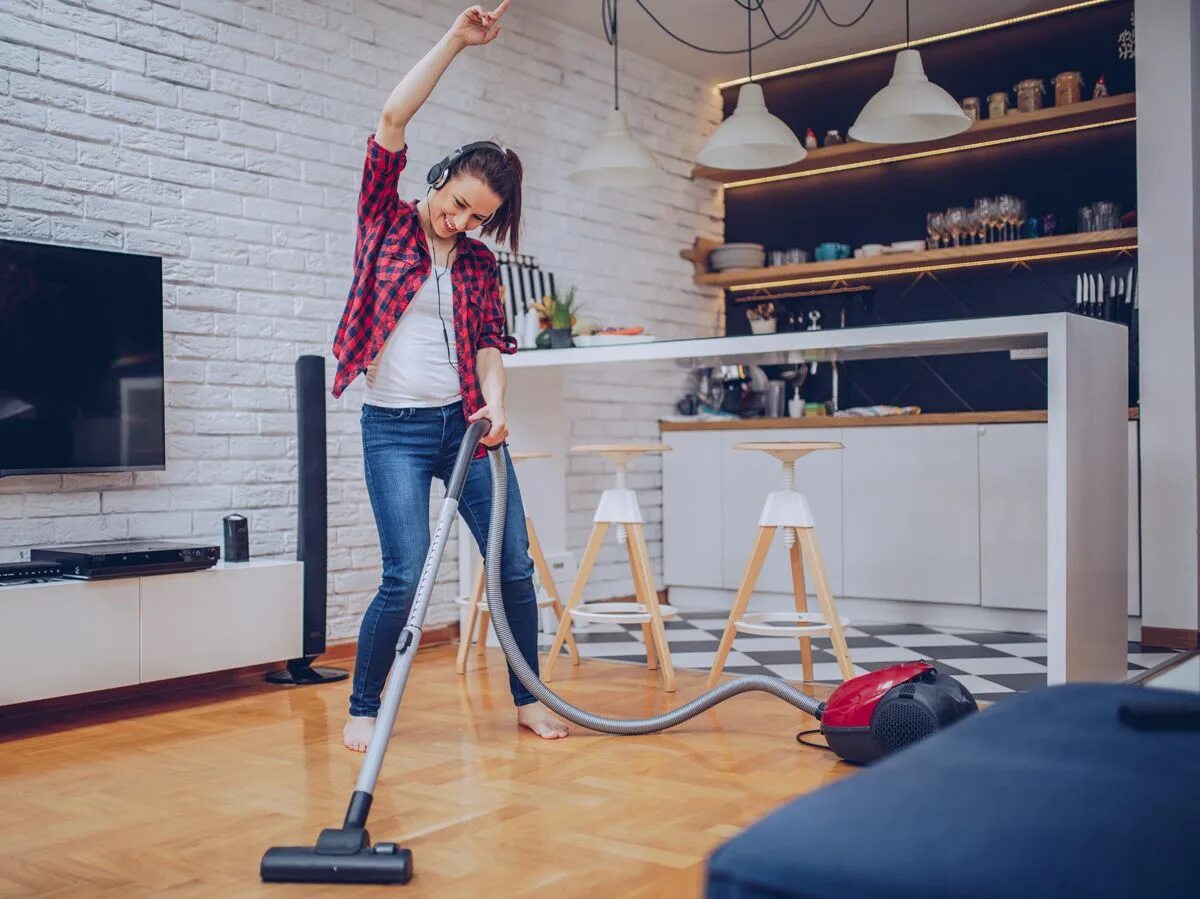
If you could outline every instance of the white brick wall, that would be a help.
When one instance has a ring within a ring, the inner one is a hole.
[[[0,558],[17,558],[33,544],[167,536],[219,541],[221,517],[234,510],[250,515],[255,555],[294,554],[296,513],[293,363],[299,353],[327,356],[348,288],[354,239],[354,207],[364,144],[389,89],[444,31],[464,4],[385,0],[0,0],[0,234],[24,239],[125,249],[164,256],[168,442],[166,471],[111,475],[35,476],[0,480]],[[687,177],[697,150],[720,117],[719,99],[709,86],[627,53],[622,54],[622,104],[636,130],[675,177],[672,186],[633,194],[575,188],[564,176],[599,127],[611,103],[611,50],[605,41],[523,13],[516,5],[498,42],[462,53],[407,131],[411,154],[401,193],[419,196],[425,170],[448,149],[467,140],[495,135],[517,151],[526,165],[524,248],[555,272],[559,285],[576,284],[588,315],[612,322],[640,322],[662,337],[706,336],[720,331],[719,298],[690,284],[690,265],[676,255],[698,233],[722,233],[720,191]],[[362,383],[329,404],[330,636],[351,636],[379,578],[379,547],[362,480],[358,422]],[[682,381],[678,369],[573,373],[567,383],[570,438],[657,438],[656,417],[671,410]],[[570,459],[568,543],[578,553],[586,538],[595,501],[610,478],[599,459]],[[632,469],[631,482],[642,490],[653,557],[661,555],[660,460],[648,457]],[[590,598],[632,592],[623,552],[608,546],[594,575]],[[428,622],[451,621],[452,546]],[[637,396],[617,409],[612,395]]]

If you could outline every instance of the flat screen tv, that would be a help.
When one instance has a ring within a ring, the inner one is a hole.
[[[0,239],[0,475],[162,469],[165,465],[162,264],[158,257]]]

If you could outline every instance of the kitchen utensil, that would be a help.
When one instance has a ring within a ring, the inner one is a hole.
[[[764,414],[768,417],[778,418],[783,417],[785,410],[785,397],[786,383],[781,380],[770,380],[767,385],[764,403]]]

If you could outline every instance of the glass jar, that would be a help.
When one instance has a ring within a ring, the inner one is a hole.
[[[1055,92],[1055,106],[1064,106],[1080,102],[1083,84],[1081,73],[1077,72],[1064,72],[1056,75],[1053,81]]]
[[[970,117],[973,122],[977,122],[980,118],[981,106],[979,97],[967,97],[962,100],[961,105],[964,113]]]
[[[1044,82],[1040,79],[1026,79],[1016,84],[1017,102],[1017,109],[1022,113],[1032,112],[1043,108],[1043,98],[1045,93]]]
[[[988,112],[989,118],[1003,118],[1008,108],[1008,102],[1009,96],[1007,92],[996,92],[988,96]]]

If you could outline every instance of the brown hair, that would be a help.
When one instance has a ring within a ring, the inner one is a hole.
[[[501,198],[501,205],[483,226],[480,233],[485,237],[495,236],[496,242],[500,244],[507,242],[513,253],[518,252],[520,223],[522,208],[522,189],[523,167],[517,155],[509,148],[503,152],[487,147],[475,149],[463,155],[454,166],[452,175],[470,175],[479,179]]]

